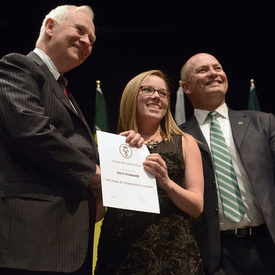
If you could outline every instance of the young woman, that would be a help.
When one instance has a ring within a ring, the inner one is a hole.
[[[142,212],[108,208],[102,226],[98,249],[98,259],[95,274],[203,274],[201,259],[190,221],[190,217],[198,217],[203,211],[203,177],[201,157],[196,141],[189,135],[182,132],[177,126],[170,112],[170,94],[168,85],[162,72],[157,70],[151,70],[138,75],[129,82],[124,90],[120,105],[120,113],[118,125],[118,132],[131,129],[141,134],[151,153],[143,163],[145,170],[155,175],[157,183],[160,207],[160,214],[144,213]]]

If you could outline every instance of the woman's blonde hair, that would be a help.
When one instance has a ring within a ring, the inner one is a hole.
[[[167,82],[166,78],[163,72],[159,70],[152,70],[141,73],[129,81],[124,90],[121,98],[120,105],[119,117],[118,126],[118,133],[129,130],[133,130],[138,133],[137,119],[136,114],[136,107],[138,94],[142,83],[147,76],[154,75],[160,77],[164,82],[167,90],[169,90],[169,86]],[[167,111],[165,115],[162,119],[160,125],[160,133],[164,141],[165,140],[172,140],[172,135],[185,135],[179,128],[174,120],[170,110],[170,96],[168,99],[168,106]]]

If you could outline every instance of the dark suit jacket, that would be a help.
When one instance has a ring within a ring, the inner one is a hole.
[[[268,228],[275,244],[275,175],[275,120],[274,115],[261,112],[251,111],[235,111],[229,109],[229,116],[234,142],[246,171],[256,197],[261,209]],[[180,126],[183,131],[190,134],[195,138],[200,141],[199,145],[202,157],[203,165],[205,186],[204,201],[204,210],[201,216],[194,221],[195,230],[203,261],[208,272],[211,274],[218,268],[220,257],[220,239],[217,194],[214,171],[211,155],[206,141],[201,131],[195,116]]]
[[[31,52],[27,57],[16,53],[4,56],[0,62],[0,267],[45,271],[71,272],[77,270],[82,264],[87,253],[89,238],[92,239],[95,214],[95,199],[91,199],[93,207],[89,208],[88,200],[91,196],[89,185],[94,175],[98,158],[96,145],[88,126],[79,108],[70,94],[70,98],[79,114],[75,113],[54,77],[43,62],[35,53]]]

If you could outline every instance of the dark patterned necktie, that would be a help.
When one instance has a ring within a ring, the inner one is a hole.
[[[63,76],[61,76],[58,78],[58,82],[63,92],[65,93],[66,97],[68,97],[68,94],[66,88],[65,80]]]
[[[243,216],[245,212],[244,204],[243,203],[240,192],[235,172],[225,139],[219,123],[216,117],[217,112],[211,112],[207,115],[211,118],[210,131],[210,142],[213,160],[222,202],[224,213],[227,218],[235,222],[239,222]]]

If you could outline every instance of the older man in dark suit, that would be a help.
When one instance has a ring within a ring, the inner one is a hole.
[[[228,88],[228,83],[226,75],[221,65],[213,55],[202,53],[193,56],[186,62],[181,71],[182,88],[194,107],[194,116],[179,127],[184,131],[194,136],[199,142],[203,163],[205,184],[204,209],[203,214],[194,223],[197,238],[205,268],[206,274],[275,274],[275,185],[274,181],[275,167],[275,120],[274,115],[255,111],[235,111],[228,108],[225,102],[225,98]],[[233,197],[227,199],[227,195],[233,193],[233,189],[228,191],[227,180],[230,172],[224,168],[224,163],[218,163],[218,159],[223,161],[223,154],[217,157],[217,143],[220,147],[225,145],[231,163],[231,167],[235,177],[234,196],[238,197],[237,202],[233,202]],[[224,143],[212,139],[218,127]],[[220,176],[225,176],[222,180]]]
[[[97,149],[93,137],[80,109],[70,93],[66,92],[66,82],[62,74],[82,64],[90,54],[95,40],[95,28],[93,22],[93,10],[89,7],[64,5],[52,10],[44,19],[35,50],[25,56],[18,54],[9,54],[0,60],[0,274],[36,274],[40,272],[47,274],[54,272],[80,274],[91,274],[93,233],[97,210],[103,210],[102,202],[96,199],[101,179]],[[141,146],[143,141],[138,134],[131,131],[123,134],[131,145]],[[61,84],[57,83],[61,79]]]

